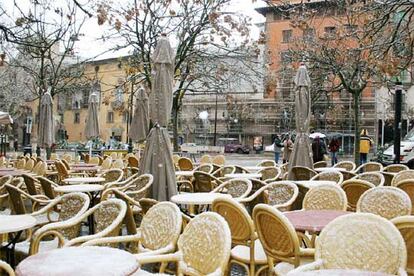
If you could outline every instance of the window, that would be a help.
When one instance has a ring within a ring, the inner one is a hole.
[[[283,30],[282,33],[282,41],[283,43],[287,43],[291,42],[292,38],[292,32],[293,34],[292,30]]]
[[[346,31],[348,34],[352,34],[356,32],[355,31],[357,30],[357,25],[353,25],[347,24],[345,26]]]
[[[114,112],[111,111],[107,113],[107,123],[113,123],[114,121]]]
[[[77,112],[75,113],[74,114],[74,124],[79,124],[80,122],[80,114],[81,113]]]
[[[123,114],[123,123],[128,123],[129,119],[129,112],[128,111],[124,111]]]
[[[315,29],[311,28],[306,28],[308,29],[303,30],[303,39],[306,41],[313,41],[315,38]]]
[[[89,98],[89,91],[91,91],[87,88],[89,87],[83,87],[82,92],[82,107],[84,108],[88,108]]]
[[[336,27],[332,26],[329,26],[324,28],[325,32],[325,36],[331,38],[334,36],[335,36],[336,32]]]

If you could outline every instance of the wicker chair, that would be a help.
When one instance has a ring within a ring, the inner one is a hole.
[[[412,207],[411,215],[414,215],[414,180],[405,180],[396,184],[395,188],[396,187],[404,191],[410,198],[411,199]]]
[[[106,157],[108,158],[104,159],[101,165],[101,170],[105,170],[103,171],[111,169],[112,163],[112,158],[110,157]]]
[[[234,166],[236,169],[236,173],[250,173],[250,171],[241,166],[234,165],[236,166]]]
[[[220,166],[224,166],[225,164],[225,156],[220,154],[221,155],[217,155],[213,157],[212,162],[215,165]]]
[[[279,211],[277,209],[265,204],[258,204],[253,211],[253,218],[255,227],[259,238],[267,257],[268,263],[269,275],[277,274],[275,275],[284,275],[289,270],[299,266],[306,259],[302,257],[313,257],[314,251],[311,249],[305,249],[301,248],[299,239],[293,226],[287,218]],[[278,265],[274,266],[277,261]]]
[[[250,192],[252,188],[252,184],[250,180],[240,178],[242,179],[232,179],[225,182],[221,184],[210,192],[217,193],[222,193],[229,194],[234,198],[238,199],[245,198]]]
[[[398,217],[391,220],[392,223],[397,227],[401,234],[405,242],[407,251],[407,264],[406,269],[410,276],[414,274],[414,216],[401,216],[403,217]]]
[[[59,185],[50,180],[44,177],[39,176],[38,178],[37,176],[37,180],[40,184],[43,194],[50,199],[54,199],[56,196],[56,192],[55,194],[54,188],[58,186]]]
[[[380,173],[384,176],[384,186],[390,186],[392,185],[392,181],[395,175],[395,173],[392,173],[383,171],[383,172]]]
[[[85,176],[85,174],[83,173],[78,173],[69,171],[66,167],[60,160],[56,160],[54,163],[55,166],[58,173],[58,178],[60,182],[65,179],[71,176]]]
[[[135,156],[131,156],[129,157],[128,158],[128,166],[132,167],[139,168],[139,159]]]
[[[409,170],[409,167],[403,164],[393,164],[386,166],[383,170],[384,172],[388,172],[397,173],[401,171]]]
[[[311,180],[330,181],[334,182],[339,185],[341,185],[343,181],[343,176],[339,171],[333,170],[332,171],[328,170],[330,171],[325,171],[318,174],[311,178]]]
[[[160,202],[157,201],[157,200],[149,198],[143,198],[139,200],[139,204],[140,204],[142,210],[142,214],[143,216],[147,213],[150,208]]]
[[[13,177],[9,175],[5,175],[7,176],[0,177],[0,213],[2,212],[6,212],[3,214],[9,214],[10,208],[9,210],[8,197],[8,193],[5,187],[5,184],[9,184],[12,182],[13,178]],[[21,185],[23,184],[21,181]]]
[[[192,219],[185,228],[183,233],[178,240],[178,251],[174,254],[144,257],[139,259],[140,264],[166,262],[177,262],[177,270],[176,275],[214,275],[221,276],[226,274],[226,270],[230,256],[231,246],[231,235],[229,227],[224,218],[217,214],[212,212],[205,212]]]
[[[66,222],[78,218],[86,212],[90,205],[90,201],[89,196],[83,193],[69,193],[56,198],[37,212],[31,213],[38,221],[42,221],[45,225],[35,231],[30,240],[30,237],[24,241],[16,244],[16,252],[24,256],[35,253],[39,250],[39,245],[41,250],[50,250],[58,247],[59,239],[43,241],[37,246],[37,250],[35,252],[30,250],[32,240],[37,238],[45,231],[48,231],[52,229],[57,229]],[[79,225],[61,231],[65,238],[73,238],[79,235],[81,226]]]
[[[212,173],[212,175],[218,178],[219,177],[223,177],[227,174],[232,174],[236,172],[236,170],[235,166],[223,166]]]
[[[259,274],[260,270],[265,268],[267,264],[267,259],[262,246],[257,236],[253,221],[245,208],[233,199],[221,198],[214,200],[212,206],[212,210],[222,216],[227,222],[230,228],[232,239],[232,244],[235,245],[231,251],[231,255],[228,270],[231,270],[231,265],[234,263],[241,265],[246,271],[248,275],[255,276],[256,266],[261,266],[257,274]]]
[[[363,193],[368,190],[375,187],[376,186],[367,181],[355,179],[345,181],[341,184],[341,188],[345,191],[347,198],[348,203],[348,207],[347,210],[350,211],[356,211],[357,202]]]
[[[379,172],[383,171],[383,166],[381,163],[375,162],[368,162],[361,165],[354,171],[355,173],[370,172],[376,171]]]
[[[54,160],[58,159],[58,158],[56,153],[51,153],[50,160]]]
[[[264,187],[270,184],[257,179],[251,179],[252,185],[252,189],[249,195],[246,197],[242,199],[238,200],[238,202],[242,204],[248,209],[249,213],[251,213],[256,205],[260,203],[264,203],[265,202],[264,193],[264,189],[261,189]]]
[[[276,162],[273,160],[262,160],[264,161],[260,161],[256,166],[261,167],[273,167],[277,166]]]
[[[30,209],[30,212],[34,212],[43,206],[47,205],[52,200],[43,195],[31,195],[26,192],[19,187],[23,187],[19,184],[15,185],[5,184],[5,187],[8,193],[8,197],[10,200],[10,204],[12,211],[12,213],[16,215],[27,214],[27,208]],[[18,181],[24,182],[22,179]]]
[[[293,168],[292,166],[291,172],[293,176],[293,179],[291,180],[298,180],[296,181],[303,180],[309,180],[316,175],[318,173],[313,170],[306,167],[298,166],[294,166]]]
[[[136,245],[129,245],[136,257],[139,263],[140,258],[155,255],[161,255],[171,253],[175,250],[177,241],[181,232],[182,226],[182,216],[179,208],[174,204],[170,202],[161,202],[151,207],[143,218],[139,229],[137,229],[133,219],[130,216],[130,221],[131,225],[127,226],[129,235],[100,238],[91,240],[83,244],[82,246],[90,246],[103,245],[107,246],[111,244],[126,243],[131,243]],[[160,272],[164,272],[166,263],[160,267]]]
[[[351,172],[355,170],[356,166],[357,165],[353,162],[349,161],[343,161],[339,162],[332,167],[337,168],[342,168],[349,172]]]
[[[40,190],[40,186],[35,178],[28,174],[22,174],[21,177],[23,178],[26,189],[26,190],[29,194],[34,196],[39,194]]]
[[[27,171],[31,171],[33,169],[35,161],[31,159],[30,159],[28,160],[27,160],[25,165],[23,169]]]
[[[101,160],[97,157],[99,156],[91,156],[93,157],[89,157],[88,163],[90,164],[99,165],[100,161]]]
[[[123,172],[122,169],[114,168],[112,168],[99,175],[101,177],[105,178],[105,184],[111,183],[115,183],[120,182],[123,176]]]
[[[67,161],[65,162],[71,163],[72,161],[72,156],[69,154],[63,154],[62,158],[60,159]]]
[[[327,184],[323,184],[310,188],[305,195],[303,202],[303,209],[308,210],[336,210],[345,211],[347,208],[347,198],[345,193],[339,186]]]
[[[21,170],[25,169],[26,161],[23,157],[22,159],[19,159],[16,163],[15,168],[17,169],[21,169]]]
[[[353,179],[355,179],[367,181],[371,183],[376,186],[383,186],[385,182],[385,179],[383,175],[379,172],[366,172],[355,176]]]
[[[149,197],[151,193],[151,189],[153,182],[153,176],[149,174],[145,174],[133,179],[130,183],[118,188],[121,191],[138,202],[140,199],[144,198]]]
[[[259,171],[258,170],[258,174],[261,174],[261,180],[262,180],[268,183],[273,182],[279,179],[281,172],[280,168],[272,166],[269,166],[265,167]]]
[[[192,161],[188,158],[184,157],[181,157],[178,161],[178,166],[181,171],[192,171],[194,168]]]
[[[69,162],[64,159],[60,159],[60,160],[67,170],[70,170],[70,166]]]
[[[41,242],[43,238],[52,236],[58,239],[58,246],[63,247],[80,245],[88,241],[93,239],[116,235],[119,233],[127,208],[126,203],[119,199],[108,199],[108,200],[101,202],[81,215],[66,221],[46,225],[36,231],[33,235],[32,241],[30,245],[30,254],[35,254],[41,250]],[[95,229],[95,234],[83,236],[79,236],[81,223],[93,214]]]
[[[290,211],[293,204],[298,196],[299,191],[298,187],[294,183],[287,181],[280,181],[274,182],[269,184],[262,188],[264,197],[264,203],[265,203],[274,207],[281,211]]]
[[[193,177],[194,175],[194,181],[193,185],[194,189],[194,192],[210,192],[219,185],[223,183],[222,181],[212,175],[208,173],[202,172],[198,171],[200,172],[194,172]]]
[[[406,180],[410,180],[414,179],[414,170],[405,170],[400,172],[395,175],[391,183],[392,186],[396,186],[396,184],[402,181]]]
[[[117,159],[113,161],[112,164],[111,168],[114,169],[124,169],[125,166],[123,160],[121,159]]]
[[[326,161],[321,161],[317,162],[313,164],[314,168],[324,168],[328,167],[328,162]]]
[[[3,270],[5,274],[6,275],[11,276],[15,276],[15,273],[12,267],[7,263],[1,260],[0,261],[0,272],[1,274]],[[2,273],[1,275],[3,275]]]
[[[43,176],[46,172],[47,168],[47,164],[45,162],[41,161],[39,161],[39,163],[38,161],[32,170],[32,173],[37,175],[39,176]]]
[[[195,168],[194,171],[203,172],[211,174],[213,172],[214,168],[212,164],[206,164],[208,163],[204,164],[203,164]]]
[[[288,275],[294,275],[298,273],[322,269],[326,270],[330,269],[363,270],[373,272],[378,272],[395,275],[406,275],[405,268],[407,260],[406,248],[402,237],[394,225],[385,219],[371,214],[349,214],[351,215],[340,216],[325,227],[320,234],[316,244],[315,253],[315,262],[296,269]]]
[[[206,154],[207,155],[203,155],[200,159],[200,164],[210,164],[212,163],[211,156]]]
[[[412,204],[409,196],[403,191],[395,187],[376,187],[366,191],[361,196],[357,204],[357,212],[361,212],[372,213],[383,217],[387,219],[391,219],[399,216],[410,215],[411,213]]]
[[[343,176],[343,181],[345,181],[351,179],[357,175],[357,174],[354,173],[349,171],[341,171],[341,173]]]

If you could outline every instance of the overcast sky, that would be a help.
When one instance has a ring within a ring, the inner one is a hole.
[[[76,47],[76,53],[83,58],[90,58],[95,56],[99,53],[106,52],[104,51],[112,47],[111,43],[107,43],[97,42],[98,38],[102,37],[106,29],[106,28],[97,25],[96,18],[92,18],[86,22],[83,28],[83,33],[86,35],[81,37],[79,42]],[[265,4],[261,1],[258,1],[253,4],[251,0],[232,0],[229,9],[234,12],[239,12],[251,17],[254,24],[264,22],[265,18],[261,15],[255,11],[255,7],[263,6]],[[109,52],[99,56],[97,59],[102,59],[106,58],[115,57],[128,54],[128,50],[127,49],[116,52]],[[257,27],[253,27],[251,31],[252,37],[257,38],[259,31]],[[120,0],[121,2],[124,0]]]

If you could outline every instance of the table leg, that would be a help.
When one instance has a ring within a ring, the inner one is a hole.
[[[91,235],[94,234],[94,217],[93,212],[88,218],[88,222],[89,232]],[[91,200],[90,204],[90,208],[93,208],[96,204],[96,200],[99,193],[97,193],[91,192],[90,195]]]
[[[6,262],[8,262],[14,269],[15,265],[15,246],[21,235],[23,231],[18,231],[14,237],[12,237],[12,234],[9,234],[12,238],[10,242],[4,246],[1,247],[1,249],[5,249],[6,253]]]

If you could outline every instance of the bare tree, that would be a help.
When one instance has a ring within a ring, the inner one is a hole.
[[[107,22],[112,25],[113,29],[109,36],[116,39],[117,43],[114,49],[130,48],[140,69],[137,78],[145,81],[147,86],[151,88],[151,56],[157,42],[158,37],[163,33],[167,34],[172,43],[176,45],[175,74],[175,89],[173,99],[172,125],[174,136],[174,148],[178,151],[178,127],[179,113],[182,106],[182,101],[187,91],[193,91],[197,90],[193,85],[196,80],[204,79],[199,83],[206,83],[208,78],[218,84],[221,67],[200,69],[200,65],[207,60],[217,60],[226,56],[244,56],[244,49],[250,43],[249,32],[250,20],[238,14],[224,11],[226,6],[231,0],[166,1],[156,0],[132,0],[128,4],[118,7],[108,6],[103,2],[98,8],[98,23],[103,24]],[[210,77],[205,76],[209,72]]]

